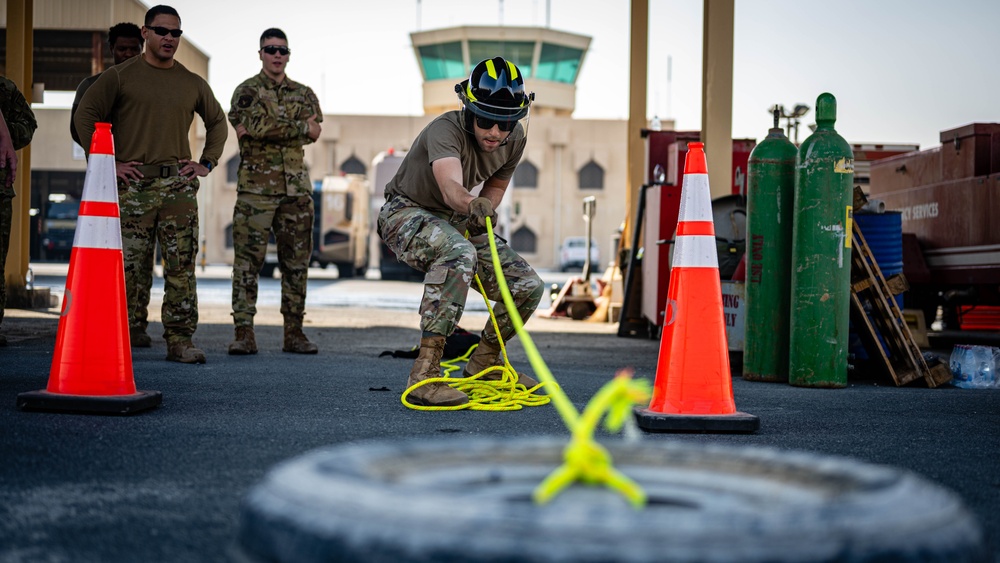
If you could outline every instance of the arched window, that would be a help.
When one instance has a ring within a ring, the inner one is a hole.
[[[579,189],[603,189],[604,185],[604,169],[594,161],[591,160],[581,168],[578,174],[579,184]]]
[[[538,169],[529,161],[525,159],[520,163],[516,167],[513,178],[514,188],[528,188],[533,189],[537,188],[538,182]]]
[[[340,168],[342,173],[347,174],[358,174],[363,175],[367,173],[367,169],[363,162],[353,155],[343,162]]]
[[[511,237],[511,248],[517,252],[532,253],[537,252],[537,235],[528,227],[525,224],[514,231]]]
[[[239,154],[236,154],[226,162],[226,181],[233,184],[238,183],[238,172],[241,161]]]

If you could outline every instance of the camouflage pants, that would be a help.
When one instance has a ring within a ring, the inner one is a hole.
[[[198,179],[188,180],[179,176],[165,178],[150,178],[118,184],[127,303],[130,328],[147,329],[147,310],[152,283],[152,274],[155,246],[158,239],[163,254],[164,282],[164,297],[161,312],[165,340],[170,343],[191,339],[197,327],[198,315],[195,266],[198,249],[198,213],[196,196],[199,185]]]
[[[239,193],[235,204],[233,222],[233,240],[235,252],[232,279],[232,303],[235,326],[253,326],[258,292],[258,276],[264,262],[270,233],[273,229],[277,246],[279,268],[282,274],[281,311],[284,316],[301,320],[304,313],[307,285],[308,268],[313,248],[313,232],[314,204],[311,196],[279,196]]]
[[[0,195],[0,324],[2,324],[6,302],[6,291],[5,264],[8,252],[10,241],[10,236],[12,221],[12,198],[6,196]]]
[[[401,261],[425,273],[424,292],[420,307],[421,327],[423,331],[447,336],[451,335],[462,316],[468,292],[477,272],[489,299],[495,302],[493,309],[500,331],[500,336],[505,342],[515,335],[515,329],[501,297],[492,261],[488,239],[485,234],[467,240],[464,236],[467,215],[449,212],[430,212],[403,196],[396,196],[382,207],[378,219],[378,231],[383,240]],[[495,238],[501,269],[521,318],[526,321],[536,309],[544,291],[544,284],[532,268],[499,237]],[[489,321],[481,336],[488,342],[496,345],[498,337]]]

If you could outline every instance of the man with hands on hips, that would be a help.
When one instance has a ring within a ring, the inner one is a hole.
[[[167,347],[167,360],[184,363],[204,363],[207,357],[191,342],[198,322],[195,264],[198,250],[198,178],[206,176],[219,161],[228,132],[224,113],[206,81],[173,59],[182,38],[181,20],[175,8],[159,4],[146,11],[142,33],[146,48],[142,55],[105,70],[83,96],[73,122],[82,140],[91,139],[97,121],[110,121],[115,144],[128,314],[131,339],[148,339],[146,305],[139,297],[149,293],[155,244],[158,240],[163,254],[164,276],[164,297],[161,315]],[[206,141],[201,158],[193,160],[189,140],[190,128],[195,112],[205,121]]]

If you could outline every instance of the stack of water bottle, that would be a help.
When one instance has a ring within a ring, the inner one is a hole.
[[[1000,366],[1000,348],[989,346],[956,344],[950,356],[950,369],[953,376],[952,384],[960,388],[973,389],[991,389],[1000,388],[1000,380],[997,376],[996,371]]]

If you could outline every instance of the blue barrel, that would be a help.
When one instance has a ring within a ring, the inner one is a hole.
[[[884,278],[888,278],[892,276],[903,272],[902,225],[901,212],[895,211],[887,211],[881,214],[863,213],[855,213],[854,217],[878,266]],[[852,326],[849,339],[850,343],[849,349],[859,359],[869,358]],[[898,306],[902,311],[903,305],[903,293],[894,297]]]
[[[853,216],[858,225],[884,277],[888,277],[903,272],[902,225],[900,211],[888,211],[881,214],[870,214],[858,213]]]

